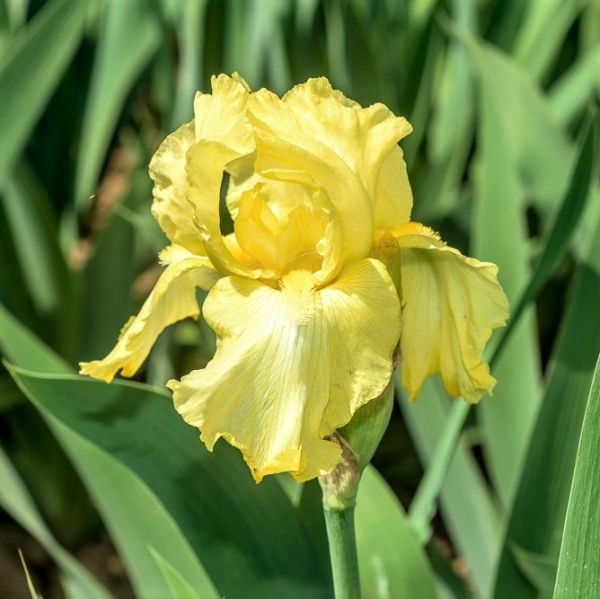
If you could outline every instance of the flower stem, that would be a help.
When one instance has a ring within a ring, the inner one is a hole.
[[[323,506],[327,532],[334,587],[335,599],[360,599],[360,584],[354,522],[354,511],[360,478],[359,457],[339,434],[334,433],[330,439],[340,444],[342,451],[341,461],[331,473],[318,477],[323,493]]]
[[[324,504],[324,512],[328,538],[335,596],[336,599],[360,599],[360,590],[354,521],[354,507],[343,509],[330,508]]]

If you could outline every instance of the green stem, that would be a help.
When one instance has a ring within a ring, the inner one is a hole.
[[[329,439],[339,444],[342,450],[341,460],[331,473],[318,477],[323,495],[323,507],[328,537],[334,587],[335,599],[360,599],[360,585],[354,523],[354,511],[360,478],[360,470],[359,457],[340,434],[334,432]]]
[[[360,599],[360,587],[354,521],[354,507],[343,509],[330,508],[324,503],[324,513],[328,537],[335,596],[336,599]]]

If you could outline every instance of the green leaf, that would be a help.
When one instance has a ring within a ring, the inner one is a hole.
[[[5,179],[23,148],[32,130],[76,51],[82,36],[85,16],[90,4],[89,0],[74,2],[70,0],[52,0],[45,4],[30,23],[16,34],[0,64],[0,130],[2,134],[0,141],[0,187],[4,184]]]
[[[558,268],[567,251],[579,223],[588,199],[590,195],[597,156],[596,146],[595,142],[597,133],[594,110],[590,115],[583,127],[579,154],[569,188],[556,214],[543,243],[541,254],[538,258],[533,272],[511,315],[511,321],[518,321],[529,303],[533,300]],[[500,354],[503,346],[507,341],[515,327],[510,326],[501,333],[500,340],[494,349],[494,357]]]
[[[450,535],[459,552],[469,565],[473,585],[479,595],[485,596],[493,581],[493,566],[498,550],[499,540],[498,536],[499,518],[485,481],[466,441],[462,440],[453,450],[450,463],[443,479],[440,500],[442,514]],[[441,388],[441,381],[433,379],[425,382],[418,402],[409,403],[397,385],[397,399],[422,462],[427,469],[433,457],[439,454],[438,443],[446,428],[452,411],[464,409],[458,404],[452,405]],[[419,529],[418,536],[424,539],[427,531]]]
[[[569,181],[568,175],[575,156],[575,148],[554,120],[548,103],[539,88],[519,65],[498,49],[459,30],[453,29],[454,34],[465,44],[480,82],[482,110],[494,113],[497,126],[502,129],[502,136],[499,141],[507,154],[502,158],[514,171],[527,196],[544,208],[553,208],[563,196]]]
[[[421,73],[410,116],[410,121],[414,128],[413,133],[402,143],[408,169],[412,171],[412,165],[426,132],[426,126],[430,118],[432,107],[433,89],[437,72],[439,52],[443,44],[443,40],[436,29],[428,30],[428,46],[419,49],[423,56],[420,68]]]
[[[0,198],[10,229],[16,252],[16,260],[13,267],[19,268],[28,293],[32,300],[39,320],[36,330],[46,338],[56,340],[61,352],[68,354],[72,351],[76,324],[75,295],[75,280],[68,268],[58,242],[58,233],[56,220],[50,199],[29,166],[21,161],[8,178]]]
[[[431,536],[430,523],[433,517],[438,493],[446,476],[462,431],[466,415],[471,407],[465,402],[460,402],[454,409],[449,412],[449,418],[437,443],[435,451],[444,458],[438,461],[432,460],[426,469],[422,480],[412,500],[409,512],[410,522],[421,543],[425,544]],[[399,385],[399,378],[395,380]]]
[[[178,40],[180,55],[179,73],[173,115],[171,122],[171,129],[175,129],[185,122],[190,121],[193,117],[193,102],[196,92],[202,88],[203,73],[202,68],[203,49],[207,0],[198,0],[194,2],[180,2],[177,7],[178,11],[177,17]]]
[[[194,588],[178,571],[175,567],[171,564],[155,550],[150,547],[149,550],[164,576],[167,583],[170,589],[172,599],[219,599],[220,596],[214,588],[208,579],[207,584],[203,589]],[[201,591],[201,596],[196,592]]]
[[[583,422],[567,510],[560,553],[554,598],[596,597],[600,591],[600,562],[598,558],[600,551],[600,511],[597,506],[600,495],[600,462],[598,458],[600,454],[600,355],[595,369]]]
[[[534,272],[522,294],[507,326],[500,334],[499,342],[494,345],[491,352],[490,365],[494,364],[501,353],[505,343],[521,318],[524,309],[554,272],[568,247],[589,195],[595,158],[594,145],[595,131],[591,117],[583,131],[583,143],[570,188],[562,203],[549,233],[541,255],[537,262]],[[436,445],[434,457],[426,470],[412,503],[410,512],[411,522],[420,538],[426,541],[429,537],[429,524],[433,510],[451,459],[454,453],[462,427],[469,409],[464,403],[458,403],[450,410],[448,419]],[[403,393],[398,388],[398,396]]]
[[[123,104],[131,88],[157,48],[161,40],[159,27],[150,3],[143,0],[107,0],[106,13],[100,33],[83,123],[75,182],[75,202],[79,210],[86,210],[90,204],[90,195],[94,189]]]
[[[4,0],[2,8],[0,8],[2,15],[3,26],[7,29],[11,31],[17,30],[19,28],[25,23],[27,15],[29,0]]]
[[[99,234],[88,262],[83,273],[82,315],[81,326],[82,332],[79,358],[83,361],[97,358],[101,355],[105,355],[113,346],[123,324],[134,311],[131,290],[134,278],[135,240],[134,231],[130,223],[115,212]]]
[[[527,9],[523,20],[519,28],[513,54],[516,60],[525,66],[529,73],[537,80],[541,79],[551,66],[578,14],[586,2],[582,0],[572,0],[568,2],[561,0],[531,0],[526,4]]]
[[[356,532],[362,592],[365,599],[385,599],[393,597],[399,599],[427,599],[437,597],[435,578],[424,551],[418,542],[409,524],[403,509],[395,495],[383,479],[372,466],[368,466],[362,476],[357,499],[356,518]]]
[[[20,165],[8,180],[3,193],[0,196],[14,240],[18,255],[19,263],[30,294],[34,300],[38,312],[47,314],[58,311],[65,289],[68,285],[67,267],[57,242],[56,224],[49,199],[40,188],[29,170],[24,165]]]
[[[464,135],[469,131],[474,108],[472,67],[468,59],[466,48],[456,40],[450,40],[450,44],[444,57],[439,84],[435,94],[432,94],[435,108],[431,121],[429,132],[429,156],[432,162],[438,162],[451,159],[457,150],[457,146],[465,145],[465,138],[470,141],[470,135]],[[470,32],[475,28],[475,7],[473,1],[453,2],[453,11],[457,24]]]
[[[166,394],[147,386],[121,382],[109,385],[84,378],[68,376],[44,376],[13,368],[12,373],[24,392],[42,413],[56,432],[96,501],[127,564],[139,558],[140,545],[151,545],[172,564],[177,564],[179,571],[196,589],[207,576],[191,550],[195,552],[221,594],[228,596],[320,596],[327,593],[326,579],[314,554],[314,548],[288,500],[275,480],[266,480],[257,488],[238,452],[222,442],[211,455],[198,439],[196,431],[184,423],[174,410]],[[135,569],[131,574],[138,593],[147,595],[153,587]],[[137,544],[135,555],[124,543]],[[156,567],[147,551],[143,559]],[[146,522],[134,523],[133,513]]]
[[[334,0],[324,5],[325,13],[326,35],[325,34],[327,56],[329,71],[333,85],[342,89],[350,91],[350,74],[348,66],[348,60],[347,43],[344,24],[342,2],[339,0]]]
[[[539,592],[542,597],[550,597],[553,592],[557,569],[558,562],[555,557],[536,554],[525,550],[513,544],[510,549],[522,572],[533,586]]]
[[[550,109],[555,120],[564,125],[570,123],[593,97],[595,90],[600,89],[600,43],[594,48],[578,58],[572,67],[564,73],[558,81],[551,87],[548,98]]]
[[[67,373],[72,371],[71,366],[31,333],[0,303],[0,348],[5,356],[13,363],[26,365],[38,371],[52,373]]]
[[[74,433],[55,419],[48,422],[51,428],[80,474],[90,493],[94,498],[105,523],[125,560],[134,586],[138,586],[140,597],[148,596],[144,590],[146,584],[158,591],[168,592],[168,587],[146,548],[145,542],[151,543],[164,554],[179,560],[180,567],[186,566],[186,571],[197,574],[199,582],[205,579],[205,574],[182,535],[162,505],[135,476],[115,460]],[[72,373],[72,369],[0,306],[0,346],[5,354],[14,362],[48,372],[61,373]],[[147,531],[145,536],[137,535],[139,530]]]
[[[209,553],[227,589],[240,584],[251,590],[250,579],[255,576],[265,588],[277,588],[283,581],[269,580],[264,571],[268,570],[274,578],[286,572],[295,579],[305,558],[304,577],[325,577],[323,570],[312,563],[312,551],[303,531],[295,520],[293,509],[274,481],[265,481],[258,492],[237,453],[220,447],[215,453],[226,457],[220,459],[209,456],[191,429],[176,416],[163,395],[147,388],[135,386],[137,398],[161,411],[166,411],[166,421],[158,415],[159,427],[166,427],[178,441],[172,445],[167,440],[162,461],[178,455],[177,444],[187,437],[185,454],[192,460],[202,459],[209,470],[196,472],[190,463],[192,484],[181,471],[187,462],[176,470],[170,466],[163,471],[147,463],[163,492],[172,494],[171,502],[179,502],[178,493],[183,493],[187,502],[191,501],[190,487],[195,487],[204,499],[186,508],[201,511],[201,516],[187,528],[195,528],[194,534],[209,537],[203,540],[203,553]],[[153,592],[169,595],[169,587],[146,548],[150,544],[168,561],[177,565],[180,573],[196,588],[205,588],[206,574],[183,532],[157,496],[143,480],[106,451],[75,432],[46,410],[39,406],[90,492],[125,562],[133,584],[140,597],[156,596]],[[10,359],[31,367],[60,373],[69,372],[69,366],[65,364],[0,306],[0,346]],[[126,427],[117,434],[97,432],[128,454],[131,439],[145,439],[146,459],[153,460],[154,435],[162,436],[154,424],[143,424],[140,436]],[[77,378],[73,382],[83,386],[82,406],[93,399],[85,390],[89,384],[99,389],[101,397],[112,396],[116,388],[130,400],[130,385],[107,385]],[[132,404],[116,400],[115,405],[107,408],[107,416],[113,409],[117,418],[126,423],[119,415]],[[276,538],[277,555],[271,558],[268,540],[274,536],[286,539]],[[302,583],[289,581],[289,590],[301,596]],[[317,597],[323,591],[317,579],[309,588]],[[291,544],[289,562],[281,547]],[[221,509],[228,511],[228,519],[220,519]],[[200,525],[204,520],[209,521],[205,531]],[[278,567],[278,560],[285,560],[285,567]],[[76,414],[72,414],[73,420],[82,425]],[[244,493],[251,495],[246,501],[241,500]],[[236,540],[247,548],[236,548]],[[110,420],[103,425],[112,431]],[[41,394],[47,401],[48,395],[45,389]],[[231,578],[230,567],[238,573]],[[175,429],[169,429],[168,421],[174,424]],[[257,553],[255,544],[264,548]],[[233,543],[221,546],[226,539]]]
[[[499,265],[499,280],[508,297],[512,311],[529,278],[527,239],[524,206],[525,191],[520,181],[515,167],[510,160],[510,148],[499,108],[494,102],[491,90],[482,93],[480,137],[475,177],[475,205],[472,229],[475,255],[480,259],[491,261]],[[518,472],[526,447],[527,440],[541,398],[539,354],[534,315],[530,307],[523,315],[493,373],[497,380],[493,399],[487,398],[476,408],[484,430],[486,460],[496,488],[504,505],[510,505],[518,477]]]
[[[74,598],[85,599],[108,599],[110,595],[77,560],[64,549],[56,540],[44,522],[18,473],[2,448],[0,446],[0,479],[2,483],[0,487],[0,505],[26,530],[38,541],[59,565],[65,583],[69,588]]]
[[[522,575],[510,547],[517,546],[532,553],[552,558],[558,556],[577,448],[587,398],[596,358],[600,350],[600,320],[597,316],[598,297],[600,297],[600,230],[597,226],[595,239],[586,261],[579,267],[567,313],[563,320],[557,343],[549,364],[545,393],[528,448],[507,530],[504,546],[496,578],[495,596],[502,597],[509,593],[524,597],[535,597],[535,591]]]

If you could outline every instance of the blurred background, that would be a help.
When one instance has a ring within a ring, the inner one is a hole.
[[[211,74],[239,72],[254,89],[264,86],[281,93],[312,76],[326,75],[334,86],[364,105],[381,101],[411,122],[415,131],[402,142],[415,197],[414,218],[438,230],[446,241],[468,254],[500,264],[500,279],[514,307],[562,222],[561,248],[515,328],[493,372],[499,381],[494,396],[469,415],[463,437],[442,488],[441,507],[424,544],[437,573],[446,577],[451,596],[491,596],[507,525],[514,544],[530,545],[519,557],[518,583],[540,590],[548,564],[534,556],[558,551],[556,541],[532,536],[531,513],[550,521],[562,508],[548,505],[548,495],[567,495],[592,366],[599,349],[600,197],[597,177],[576,170],[592,103],[600,91],[600,2],[596,0],[53,0],[0,0],[0,348],[13,363],[20,348],[10,332],[24,327],[73,367],[79,361],[105,356],[129,315],[135,312],[158,278],[157,253],[167,242],[150,215],[151,183],[146,170],[151,156],[165,135],[190,118],[195,91],[208,91]],[[2,367],[0,374],[0,505],[0,596],[7,598],[28,597],[16,548],[23,550],[36,587],[46,598],[63,597],[47,534],[70,551],[118,597],[133,597],[128,577],[88,491],[40,415]],[[435,390],[435,380],[418,403],[408,407],[401,397],[374,464],[407,509],[450,413],[449,403]],[[138,380],[156,385],[208,362],[214,350],[214,334],[202,321],[178,323],[160,337]],[[24,494],[9,496],[8,472]],[[561,402],[570,392],[571,411],[568,417]],[[45,524],[32,526],[30,507]]]

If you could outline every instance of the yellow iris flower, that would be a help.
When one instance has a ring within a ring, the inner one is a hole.
[[[138,315],[125,324],[115,348],[102,360],[81,364],[81,373],[110,382],[118,371],[129,377],[138,370],[162,329],[180,319],[199,316],[196,288],[211,289],[203,307],[203,316],[219,337],[216,354],[207,366],[170,383],[176,408],[188,424],[196,426],[209,450],[221,436],[240,449],[256,480],[273,473],[288,471],[300,482],[331,471],[340,459],[340,446],[326,437],[349,422],[356,410],[383,392],[391,377],[398,344],[402,361],[402,380],[412,400],[416,399],[425,378],[438,371],[449,393],[474,403],[496,383],[481,355],[493,329],[503,325],[507,317],[507,301],[497,281],[497,266],[468,258],[444,244],[432,230],[410,220],[412,196],[399,141],[411,132],[410,124],[380,103],[364,108],[333,89],[326,78],[309,79],[280,98],[264,88],[253,93],[241,78],[222,75],[212,78],[212,94],[196,94],[193,120],[167,137],[151,161],[150,174],[154,182],[153,214],[172,243],[159,256],[166,268]],[[225,200],[234,222],[234,233],[223,236],[220,230],[219,205],[224,173],[229,177]]]

